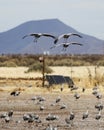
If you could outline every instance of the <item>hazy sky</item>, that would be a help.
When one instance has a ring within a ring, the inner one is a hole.
[[[32,20],[49,19],[53,18],[57,18],[66,24],[72,27],[78,31],[83,33],[91,35],[101,39],[104,39],[104,0],[0,0],[0,32],[6,31],[15,27],[25,22]]]

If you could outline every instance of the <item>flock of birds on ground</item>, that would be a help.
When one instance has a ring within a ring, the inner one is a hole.
[[[98,86],[95,86],[92,90],[92,95],[94,95],[98,101],[96,105],[95,103],[95,108],[98,112],[95,116],[95,120],[100,120],[102,116],[102,111],[104,107],[104,106],[101,99],[102,99],[102,95],[100,91],[99,93],[99,89]],[[30,113],[26,113],[23,115],[22,120],[19,120],[17,120],[16,123],[21,123],[21,121],[23,120],[24,122],[31,123],[35,122],[37,124],[41,124],[42,122],[41,118],[38,114]],[[58,126],[53,126],[52,121],[54,121],[59,120],[59,116],[50,113],[46,116],[45,120],[49,122],[48,124],[44,130],[58,130]],[[76,114],[73,111],[72,109],[69,113],[68,117],[64,120],[66,124],[66,126],[70,128],[73,127],[75,116],[76,118]],[[46,99],[42,96],[35,96],[30,99],[34,102],[37,101],[37,104],[40,104],[40,111],[44,111],[46,108],[46,106],[44,106],[44,102],[46,102]],[[11,122],[12,120],[12,119],[14,112],[15,111],[11,110],[10,111],[0,114],[0,118],[3,120],[7,123]],[[54,107],[56,105],[60,106],[59,109],[62,110],[69,109],[65,103],[60,103],[62,99],[61,98],[59,95],[55,100],[54,103],[52,103],[51,102],[50,107]],[[76,102],[77,104],[79,99],[80,101],[81,96],[76,90],[80,89],[74,85],[70,87],[70,91],[73,91],[74,93],[73,97],[74,97]],[[89,107],[87,107],[85,112],[83,113],[82,114],[82,120],[83,120],[87,121],[86,120],[89,116]],[[22,93],[19,91],[12,91],[10,94],[10,96],[12,96],[16,97],[20,95]],[[82,88],[81,92],[84,93],[85,93],[86,89],[84,88]],[[60,89],[60,93],[61,92],[65,89],[61,87]]]
[[[34,41],[35,42],[37,42],[38,39],[43,36],[45,37],[49,37],[54,39],[54,46],[50,47],[50,49],[55,48],[59,46],[63,46],[63,47],[62,51],[66,51],[66,48],[70,45],[78,45],[82,46],[83,44],[76,42],[69,42],[67,41],[69,37],[70,38],[72,36],[76,36],[80,38],[82,38],[82,36],[76,33],[70,33],[62,34],[58,36],[56,36],[46,33],[33,33],[23,36],[23,39],[29,36],[31,36],[35,38]],[[61,43],[57,43],[61,40],[59,39],[63,39],[65,40]]]

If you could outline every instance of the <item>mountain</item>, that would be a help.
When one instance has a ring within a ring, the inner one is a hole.
[[[104,40],[98,39],[96,37],[84,34],[63,23],[63,22],[57,19],[46,19],[48,20],[44,20],[30,21],[26,22],[12,29],[5,32],[0,33],[0,54],[4,53],[5,54],[19,54],[17,53],[21,54],[24,53],[37,54],[45,52],[49,52],[51,54],[69,53],[74,54],[104,54]],[[83,38],[75,37],[75,36],[70,37],[69,41],[75,41],[79,42],[83,44],[83,46],[76,46],[72,45],[66,49],[68,50],[64,52],[62,52],[62,47],[58,47],[54,49],[50,49],[50,47],[54,45],[53,40],[52,38],[44,37],[39,38],[37,43],[32,42],[34,41],[33,37],[27,37],[24,39],[22,39],[23,36],[31,33],[49,33],[53,35],[57,36],[64,33],[76,33],[80,34]]]

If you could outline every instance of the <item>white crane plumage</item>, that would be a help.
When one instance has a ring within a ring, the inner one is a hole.
[[[66,51],[66,48],[70,45],[78,45],[82,46],[83,44],[75,42],[66,42],[68,43],[63,43],[57,44],[51,47],[50,49],[52,49],[62,45],[63,47],[63,51]]]
[[[37,42],[37,38],[38,40],[41,36],[50,37],[54,39],[56,39],[56,37],[50,34],[46,33],[30,33],[32,34],[28,34],[22,37],[23,39],[29,36],[33,36],[35,38],[34,41],[35,42]]]
[[[67,42],[67,39],[71,36],[76,36],[82,38],[82,36],[76,33],[66,33],[68,34],[63,34],[56,38],[54,42],[55,45],[61,38],[64,38],[64,42]]]

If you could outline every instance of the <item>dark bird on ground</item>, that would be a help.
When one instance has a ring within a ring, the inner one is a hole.
[[[56,38],[54,42],[55,45],[61,38],[64,38],[64,42],[66,43],[68,38],[71,36],[76,36],[82,38],[82,36],[78,34],[74,33],[69,33],[67,34],[63,34]]]
[[[83,120],[87,118],[88,118],[89,112],[88,114],[88,110],[84,113],[83,114],[82,118]]]
[[[40,106],[40,109],[41,111],[45,109],[44,106]]]
[[[11,118],[8,116],[5,117],[5,122],[8,123],[10,122]]]
[[[48,121],[58,120],[60,118],[58,116],[54,115],[53,115],[49,113],[47,117],[46,118],[47,122]]]
[[[75,93],[74,96],[76,100],[80,98],[80,95],[77,93]]]
[[[30,117],[30,115],[28,114],[24,114],[23,116],[23,120],[26,121],[28,121]]]
[[[98,90],[93,90],[92,94],[96,96],[98,94]]]
[[[61,93],[62,92],[64,88],[63,83],[60,89]]]
[[[0,118],[4,118],[8,116],[8,113],[2,113],[1,115],[0,113]]]
[[[96,97],[97,99],[101,99],[102,98],[102,94],[101,93],[97,93]]]
[[[34,117],[31,117],[28,119],[28,123],[30,123],[34,122]]]
[[[56,39],[56,37],[50,34],[46,33],[30,33],[32,34],[28,34],[24,36],[23,35],[23,39],[29,36],[33,36],[35,38],[34,41],[34,42],[38,42],[37,41],[41,36],[50,37],[54,39]]]
[[[78,45],[82,46],[83,44],[75,42],[69,42],[65,43],[60,43],[55,45],[50,48],[51,49],[55,48],[62,45],[63,47],[62,51],[66,51],[66,48],[70,45]]]
[[[18,96],[20,93],[20,91],[13,91],[9,94],[12,96]]]
[[[94,90],[98,90],[99,87],[98,87],[96,83],[95,86],[91,89]]]
[[[60,89],[61,93],[63,91],[63,87],[61,87]]]
[[[34,101],[38,98],[35,96],[30,99],[33,101]]]
[[[37,99],[39,102],[43,102],[47,100],[43,97],[41,96],[38,96]]]
[[[13,116],[13,110],[11,110],[8,112],[8,116],[11,117]]]
[[[73,112],[71,112],[69,118],[70,120],[74,120],[75,116]]]
[[[70,88],[71,91],[76,90],[79,88],[75,85],[72,85]]]
[[[56,103],[60,102],[61,101],[61,97],[59,95],[56,99]]]
[[[71,125],[71,120],[69,118],[65,118],[65,120],[66,124]]]
[[[104,106],[103,106],[102,102],[97,104],[96,103],[95,107],[98,111],[102,110]]]
[[[85,88],[82,88],[82,92],[85,92]]]
[[[50,124],[48,124],[47,128],[44,130],[58,130],[57,127],[55,127]]]
[[[101,118],[101,111],[98,111],[100,112],[96,115],[95,119],[98,120]]]
[[[64,109],[68,107],[64,104],[63,103],[60,107],[60,109]]]

